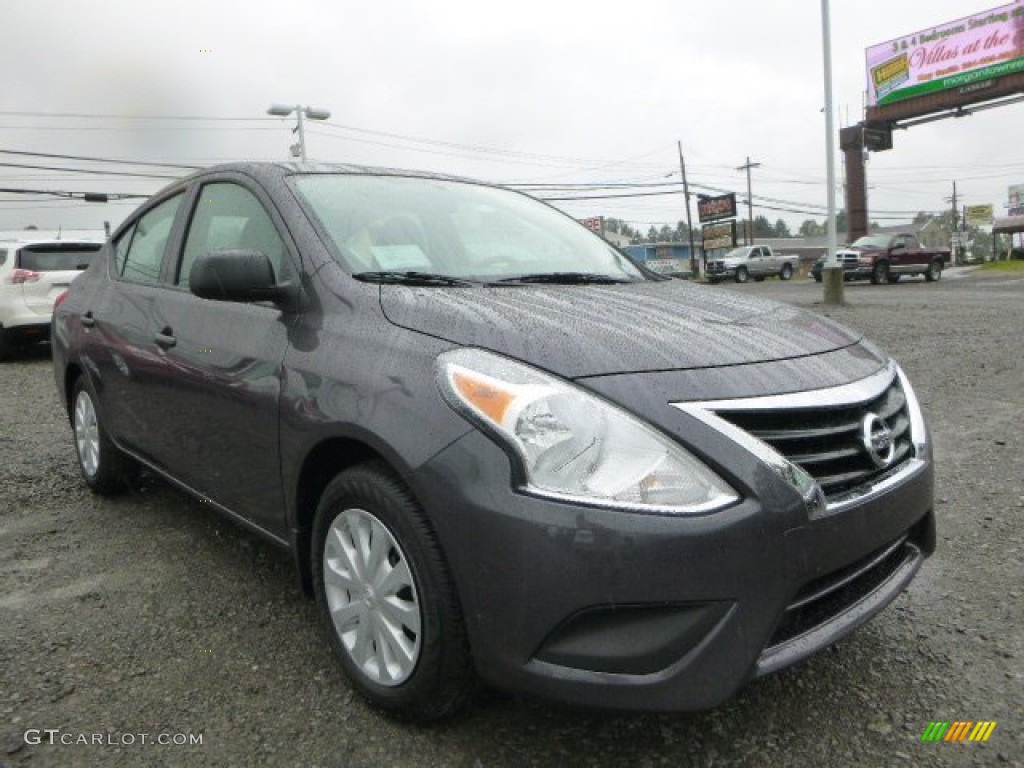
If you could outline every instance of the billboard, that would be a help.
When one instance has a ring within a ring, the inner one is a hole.
[[[868,106],[878,106],[946,90],[982,88],[993,78],[1024,71],[1024,0],[1018,1],[870,47],[866,51]]]
[[[698,215],[700,224],[736,217],[736,205],[735,192],[714,197],[700,196],[698,200]]]
[[[724,248],[731,248],[735,246],[736,242],[736,221],[729,221],[727,222],[702,226],[703,248],[705,252],[715,249]]]
[[[1024,185],[1013,185],[1008,188],[1008,208],[1007,215],[1011,216],[1024,215]]]

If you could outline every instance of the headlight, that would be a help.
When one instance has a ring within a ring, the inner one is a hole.
[[[437,382],[446,400],[459,412],[510,447],[519,460],[526,490],[538,495],[639,511],[685,514],[705,513],[735,503],[740,497],[724,480],[683,448],[636,417],[563,380],[516,361],[478,349],[460,349],[441,354],[437,360]]]

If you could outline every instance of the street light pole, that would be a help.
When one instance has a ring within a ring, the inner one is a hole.
[[[304,163],[307,159],[303,117],[318,120],[326,120],[332,115],[328,110],[305,106],[297,105],[293,107],[285,105],[274,104],[267,110],[268,114],[275,116],[286,117],[295,112],[297,117],[297,125],[293,132],[298,133],[299,139],[297,144],[291,147],[292,157],[299,157]]]
[[[825,305],[840,305],[844,303],[844,287],[842,266],[838,263],[836,221],[835,194],[834,129],[832,99],[832,77],[829,0],[821,0],[824,71],[827,175],[827,255],[823,271],[824,301]]]

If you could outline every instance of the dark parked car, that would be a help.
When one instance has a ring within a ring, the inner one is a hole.
[[[159,193],[128,219],[56,306],[53,351],[57,389],[68,410],[84,480],[98,493],[120,491],[140,463],[292,553],[304,587],[315,596],[330,643],[354,685],[375,706],[420,719],[441,717],[466,703],[480,682],[572,702],[618,708],[673,710],[715,706],[750,680],[801,660],[862,624],[897,596],[935,547],[929,438],[914,391],[896,363],[855,333],[805,311],[663,278],[640,268],[596,235],[548,205],[513,191],[449,178],[339,166],[282,163],[226,165],[197,173]]]

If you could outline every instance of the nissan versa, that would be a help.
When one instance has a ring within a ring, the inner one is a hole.
[[[751,680],[801,660],[861,625],[901,593],[935,545],[930,439],[913,388],[897,364],[856,333],[792,307],[714,291],[649,273],[571,218],[528,196],[495,186],[424,174],[315,164],[257,163],[215,167],[174,183],[131,215],[58,303],[52,328],[56,386],[66,405],[84,479],[98,494],[122,490],[141,464],[292,553],[304,588],[315,597],[330,644],[355,688],[376,707],[425,721],[464,706],[480,683],[588,705],[647,711],[713,707]]]

